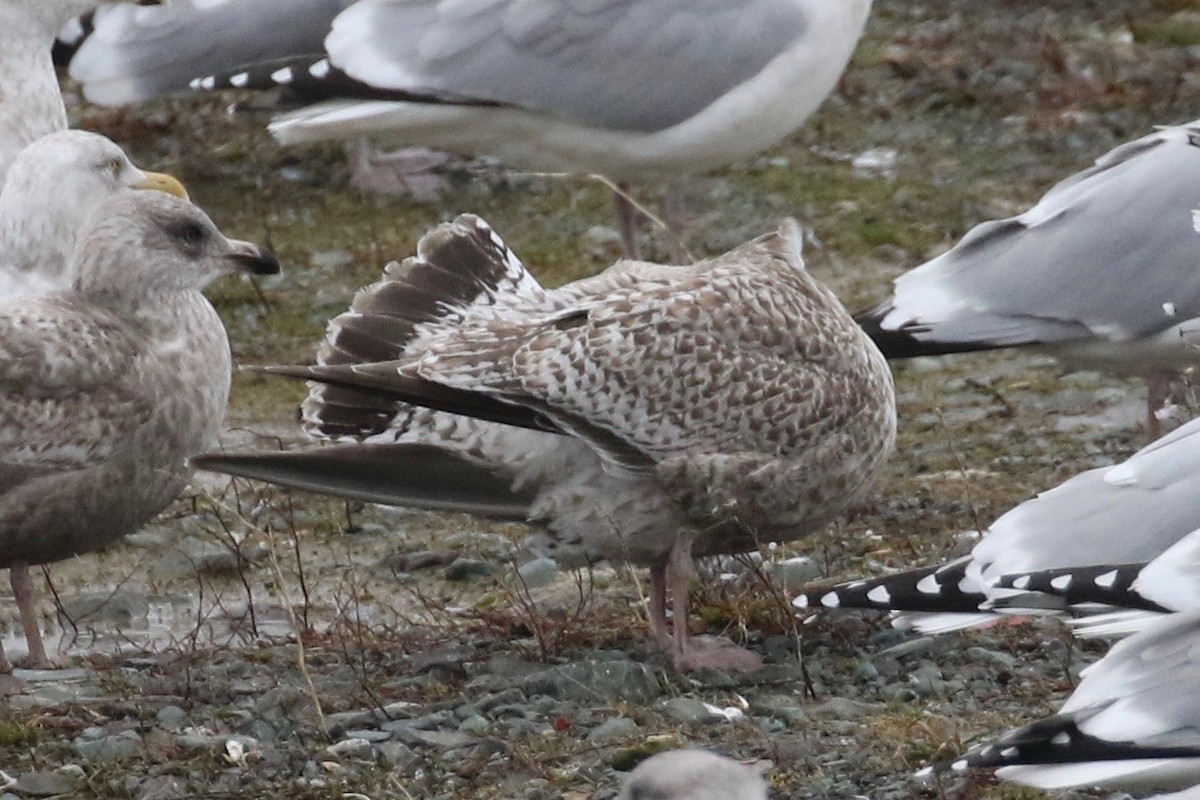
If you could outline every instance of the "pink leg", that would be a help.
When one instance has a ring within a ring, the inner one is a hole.
[[[624,249],[624,257],[631,259],[636,259],[640,258],[638,246],[636,240],[636,225],[639,213],[627,197],[628,185],[621,182],[618,186],[619,191],[614,193],[614,200],[620,233]]]
[[[666,612],[666,561],[650,566],[650,582],[649,613],[652,634],[657,645],[665,652],[670,653],[672,649],[671,638],[667,629]]]
[[[761,666],[762,660],[757,654],[738,647],[725,638],[708,636],[690,637],[687,627],[689,586],[694,570],[694,565],[691,555],[691,539],[686,537],[680,539],[672,549],[666,564],[666,576],[671,588],[673,611],[673,638],[672,659],[676,669],[681,672],[707,668],[718,670],[751,671]]]
[[[690,583],[694,570],[694,564],[690,552],[691,542],[689,538],[680,541],[673,547],[668,559],[666,568],[667,578],[670,584],[673,616],[673,627],[674,641],[673,656],[677,664],[684,660],[689,651],[688,606]]]
[[[52,668],[51,662],[47,658],[38,623],[35,592],[27,563],[19,562],[10,566],[10,580],[27,643],[29,654],[28,659],[30,666],[39,669]]]
[[[409,196],[418,201],[429,201],[435,199],[446,186],[446,181],[433,170],[451,160],[448,154],[420,147],[408,148],[387,153],[375,152],[366,139],[360,139],[350,145],[348,149],[351,186],[365,193],[398,196]]]

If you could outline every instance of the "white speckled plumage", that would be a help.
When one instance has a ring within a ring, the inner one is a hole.
[[[389,270],[386,280],[360,293],[351,312],[335,321],[321,359],[377,385],[414,378],[429,386],[533,417],[554,433],[516,428],[362,398],[341,387],[317,388],[304,407],[310,430],[395,446],[397,497],[403,494],[406,443],[435,444],[479,467],[508,476],[513,490],[529,493],[528,519],[543,528],[540,544],[567,565],[606,558],[651,566],[656,581],[673,558],[750,550],[762,542],[800,538],[863,497],[894,441],[895,421],[891,377],[886,363],[833,295],[804,270],[799,231],[793,223],[727,253],[686,267],[623,261],[598,276],[555,290],[542,290],[482,220],[466,216],[425,236],[419,256]],[[204,458],[204,467],[288,482],[279,471],[247,471],[237,456]],[[491,268],[460,267],[464,285],[453,287],[453,267],[481,261]],[[361,364],[367,352],[386,363]]]

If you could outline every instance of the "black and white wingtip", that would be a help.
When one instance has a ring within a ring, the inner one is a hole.
[[[317,53],[290,57],[241,66],[235,69],[195,78],[188,84],[193,91],[214,91],[232,89],[257,91],[284,90],[287,97],[298,105],[336,99],[386,100],[422,103],[441,103],[461,105],[498,105],[490,101],[458,96],[431,90],[401,90],[382,88],[354,78],[331,63],[325,54]]]
[[[1002,769],[1010,767],[1065,765],[1152,759],[1200,758],[1200,747],[1152,745],[1146,745],[1131,741],[1112,741],[1089,735],[1079,729],[1077,716],[1070,714],[1053,716],[1013,730],[992,741],[975,747],[957,759],[932,765],[917,772],[915,777],[926,778],[936,774],[959,773],[974,769]]]
[[[94,19],[95,15],[95,9],[69,21],[57,37],[52,47],[52,57],[54,65],[59,68],[66,68],[85,41],[94,33],[95,27]]]
[[[812,588],[794,598],[792,602],[796,608],[804,610],[849,608],[870,610],[939,613],[975,613],[986,597],[965,583],[966,571],[971,560],[969,556],[943,565],[912,570],[870,580],[862,580]]]
[[[1134,585],[1147,565],[1143,563],[1132,563],[1045,570],[1001,576],[995,585],[999,589],[1009,589],[1061,598],[1068,605],[1098,604],[1133,610],[1165,612],[1170,610],[1140,594]],[[992,607],[1009,611],[1019,610],[1022,600],[1018,597],[994,600]]]
[[[881,321],[894,309],[890,301],[885,301],[875,307],[856,313],[853,318],[888,360],[892,360],[970,352],[992,349],[997,346],[984,342],[969,341],[963,342],[943,342],[933,338],[917,335],[931,332],[927,326],[909,325],[898,329],[884,328]]]

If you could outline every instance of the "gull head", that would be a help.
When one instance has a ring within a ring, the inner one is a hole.
[[[72,19],[95,9],[99,4],[99,0],[5,0],[0,5],[8,5],[14,7],[49,33],[54,34]],[[132,3],[138,5],[168,5],[167,0],[115,0],[115,2]]]
[[[268,250],[253,243],[226,238],[205,213],[190,202],[163,192],[147,192],[124,190],[100,203],[81,230],[71,265],[74,289],[87,294],[101,294],[131,299],[156,294],[199,290],[219,276],[237,272],[259,275],[279,273],[279,260]]]
[[[0,195],[0,250],[9,268],[32,270],[59,270],[73,248],[76,233],[93,209],[105,199],[123,189],[155,189],[186,198],[187,194],[182,184],[170,175],[143,171],[134,165],[120,147],[104,136],[83,131],[67,130],[46,135],[26,147],[12,164]]]

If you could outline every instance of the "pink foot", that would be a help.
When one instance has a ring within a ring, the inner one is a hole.
[[[434,200],[446,186],[446,181],[432,171],[448,162],[451,158],[448,154],[424,148],[408,148],[387,153],[374,152],[366,141],[362,140],[350,147],[350,184],[364,193],[397,196],[408,196],[420,201]]]
[[[757,654],[737,646],[731,641],[722,637],[703,635],[689,638],[688,644],[682,653],[676,655],[673,660],[675,668],[681,673],[701,669],[711,669],[724,671],[747,672],[753,671],[762,666],[763,658]]]

